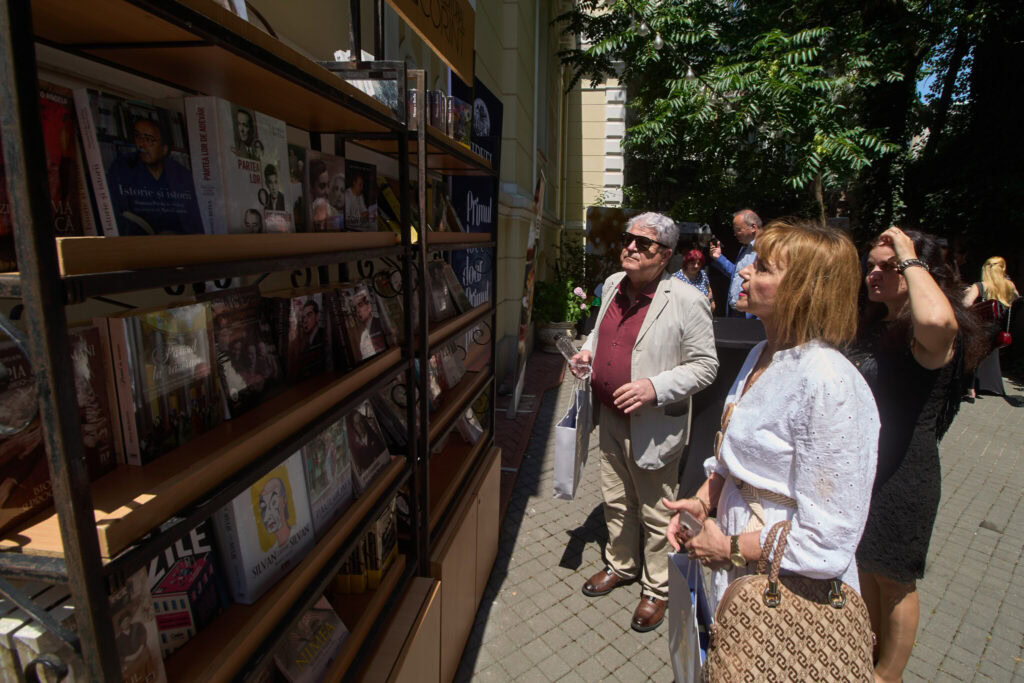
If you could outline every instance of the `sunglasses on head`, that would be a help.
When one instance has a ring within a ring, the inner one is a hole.
[[[631,233],[627,231],[621,234],[620,238],[622,247],[626,248],[635,241],[637,250],[642,252],[646,252],[650,251],[652,245],[658,245],[659,247],[668,248],[665,244],[659,242],[648,237]]]

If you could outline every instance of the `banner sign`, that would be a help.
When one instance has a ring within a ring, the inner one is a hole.
[[[466,82],[471,82],[473,78],[475,29],[475,12],[467,0],[388,0],[388,4],[392,7],[402,20],[412,27],[415,31],[454,72]]]

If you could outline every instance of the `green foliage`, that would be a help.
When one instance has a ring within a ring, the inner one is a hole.
[[[585,296],[581,296],[577,293],[582,290],[574,286],[573,281],[566,279],[561,279],[554,282],[536,282],[535,287],[533,305],[533,319],[541,323],[550,322],[569,322],[576,323],[588,315],[590,305]]]

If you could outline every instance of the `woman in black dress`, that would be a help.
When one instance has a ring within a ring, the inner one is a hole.
[[[969,306],[979,301],[996,300],[1002,305],[1003,317],[998,321],[1001,328],[1007,324],[1006,316],[1014,300],[1020,296],[1012,280],[1006,277],[1006,262],[1001,256],[993,256],[986,260],[982,268],[982,279],[966,289],[963,298],[964,305]],[[999,349],[993,349],[982,360],[972,378],[966,394],[967,400],[973,402],[978,391],[1005,396],[1000,363]]]
[[[861,587],[877,638],[875,680],[899,682],[913,647],[920,612],[915,581],[923,576],[925,560],[940,497],[941,474],[937,444],[951,422],[959,404],[965,361],[980,355],[964,342],[976,339],[976,325],[962,306],[959,281],[943,261],[934,237],[893,227],[882,233],[867,256],[865,283],[867,299],[858,336],[851,357],[873,390],[881,422],[877,467],[867,524],[856,554]]]

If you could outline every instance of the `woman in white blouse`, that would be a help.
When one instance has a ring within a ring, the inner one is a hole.
[[[679,523],[679,514],[674,515],[667,532],[670,544],[712,568],[712,596],[716,604],[731,581],[755,569],[766,533],[777,521],[793,521],[780,569],[811,578],[840,578],[855,589],[859,586],[854,554],[866,522],[876,464],[879,419],[872,393],[858,371],[836,348],[855,337],[860,269],[856,249],[846,233],[804,221],[776,221],[758,235],[757,260],[740,272],[743,282],[736,308],[756,316],[764,325],[767,339],[751,351],[728,395],[715,455],[704,462],[708,478],[693,498],[662,502],[672,510],[687,511],[704,524],[701,532],[692,537]],[[708,517],[717,508],[715,520]]]

